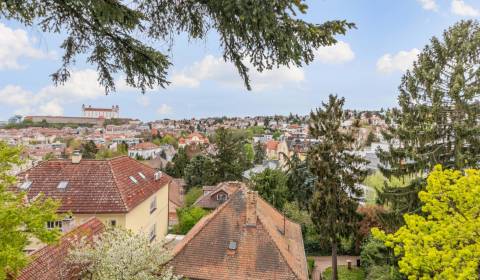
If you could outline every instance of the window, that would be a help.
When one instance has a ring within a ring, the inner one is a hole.
[[[153,213],[157,208],[157,204],[156,197],[154,197],[150,204],[150,213]]]
[[[58,185],[57,186],[58,189],[62,190],[66,189],[66,188],[68,185],[68,181],[60,181]]]
[[[151,229],[149,234],[150,242],[154,241],[156,237],[156,224],[153,224],[152,228]]]
[[[62,221],[48,221],[47,224],[47,228],[50,229],[60,228],[61,230],[62,226]]]
[[[141,172],[138,172],[139,176],[143,179],[146,180],[146,176]]]
[[[130,179],[133,183],[138,184],[138,182],[135,177],[131,176],[129,176]]]
[[[226,201],[228,197],[226,193],[221,193],[217,194],[217,201]]]
[[[33,181],[28,181],[28,180],[24,182],[19,186],[20,189],[25,190],[26,190],[31,186],[32,182]]]
[[[110,225],[111,227],[115,227],[117,223],[116,220],[112,219],[111,221],[110,219]]]

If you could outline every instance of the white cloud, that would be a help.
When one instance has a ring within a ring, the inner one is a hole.
[[[16,29],[14,30],[0,23],[0,70],[5,69],[20,69],[24,67],[17,61],[21,58],[38,59],[53,58],[53,53],[47,53],[33,47],[35,40],[34,38],[30,38],[25,30],[21,29]]]
[[[57,115],[63,115],[63,105],[86,100],[93,100],[103,95],[105,90],[98,84],[96,76],[96,71],[89,69],[85,70],[73,71],[69,80],[63,85],[57,87],[50,85],[42,88],[37,92],[33,92],[26,90],[19,86],[13,85],[8,85],[0,90],[0,104],[9,106],[14,108],[15,113],[22,114]]]
[[[413,62],[417,59],[417,57],[420,53],[419,49],[414,48],[409,51],[401,51],[393,55],[389,53],[382,56],[377,62],[376,67],[379,72],[386,73],[390,73],[396,71],[405,71],[409,69],[413,66]]]
[[[172,107],[171,107],[166,104],[161,104],[161,106],[157,109],[157,113],[160,115],[167,115],[172,113],[173,111]]]
[[[338,64],[347,62],[353,60],[355,57],[355,55],[351,48],[349,44],[342,41],[338,41],[335,45],[330,46],[322,47],[315,51],[315,56],[319,61],[323,63],[334,64]]]
[[[423,9],[428,10],[434,11],[438,11],[438,6],[435,0],[417,0],[422,6]]]
[[[142,106],[144,107],[148,107],[150,104],[150,100],[147,96],[143,95],[142,95],[136,99],[136,102]]]
[[[451,5],[451,9],[452,13],[453,13],[460,16],[471,17],[476,17],[480,16],[480,10],[473,7],[469,5],[462,0],[452,0]]]
[[[181,71],[174,73],[170,80],[172,81],[172,87],[180,87],[195,88],[199,87],[202,81],[214,81],[226,86],[232,87],[243,88],[243,82],[236,69],[231,63],[227,63],[220,57],[216,57],[211,55],[207,55],[200,61],[195,62],[192,66],[185,68]],[[282,88],[290,84],[295,84],[306,80],[302,68],[294,67],[289,68],[284,66],[270,70],[266,70],[262,72],[257,72],[251,64],[247,62],[247,67],[250,67],[249,75],[251,79],[251,84],[254,91],[262,91]]]

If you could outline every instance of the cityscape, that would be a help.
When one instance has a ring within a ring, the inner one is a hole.
[[[480,4],[473,0],[411,0],[392,2],[338,0],[317,2],[308,0],[256,1],[58,1],[7,1],[0,4],[0,280],[122,279],[127,280],[227,279],[334,280],[480,279],[480,46]],[[398,23],[403,16],[409,24]]]

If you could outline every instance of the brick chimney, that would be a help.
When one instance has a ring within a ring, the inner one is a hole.
[[[74,151],[72,154],[71,158],[71,162],[74,164],[79,164],[82,158],[82,154],[78,151]]]
[[[246,226],[251,227],[256,227],[257,217],[256,209],[257,207],[257,195],[258,195],[256,191],[248,190],[247,189],[246,196]]]

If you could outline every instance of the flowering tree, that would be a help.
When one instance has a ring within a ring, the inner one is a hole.
[[[404,214],[406,224],[393,234],[387,234],[377,229],[372,230],[374,237],[383,240],[388,247],[394,248],[395,254],[401,258],[398,264],[401,272],[411,279],[479,279],[480,239],[480,170],[467,170],[463,173],[459,171],[449,170],[443,170],[439,164],[428,177],[426,191],[419,192],[419,198],[424,204],[422,210],[426,216]]]
[[[175,280],[179,279],[166,264],[169,259],[168,251],[164,248],[162,242],[151,242],[145,235],[137,234],[123,228],[117,227],[105,232],[91,244],[81,242],[70,254],[67,262],[73,267],[79,267],[80,271],[78,276],[82,279],[87,279],[94,280],[98,279],[107,280],[121,279],[132,280]]]

